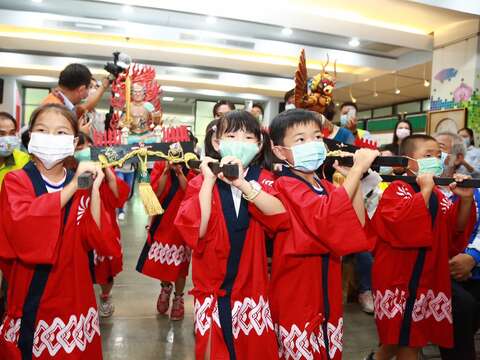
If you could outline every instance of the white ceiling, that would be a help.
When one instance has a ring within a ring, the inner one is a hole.
[[[423,87],[423,64],[431,62],[432,32],[444,26],[475,17],[468,14],[400,0],[327,1],[319,0],[281,0],[245,1],[211,0],[178,2],[158,0],[116,1],[45,0],[40,4],[35,4],[30,0],[1,0],[0,8],[0,74],[43,75],[56,77],[59,71],[70,58],[79,58],[100,73],[103,63],[114,50],[126,51],[137,62],[154,64],[157,68],[158,78],[162,85],[181,88],[192,93],[205,91],[251,96],[259,99],[278,98],[291,88],[300,50],[306,48],[309,75],[316,75],[328,55],[337,60],[338,80],[335,98],[340,102],[350,98],[350,89],[362,108],[380,106],[390,103],[428,97],[429,89]],[[394,77],[391,72],[398,72],[399,95],[394,95]],[[352,48],[348,43],[353,36],[360,40],[360,47]],[[294,32],[289,36],[283,35],[281,31],[287,25]],[[216,23],[206,23],[207,15],[216,16]],[[372,98],[374,81],[377,85],[378,97]],[[127,12],[122,4],[132,4]],[[427,78],[430,78],[430,66],[427,66]],[[55,60],[44,61],[47,56]],[[36,56],[33,60],[27,54]]]

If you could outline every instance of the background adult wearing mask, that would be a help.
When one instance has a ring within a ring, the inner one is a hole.
[[[478,234],[478,226],[475,226],[473,238],[470,238],[470,243],[465,251],[452,257],[449,262],[452,279],[452,313],[454,329],[454,348],[450,349],[441,349],[441,355],[443,360],[463,359],[475,359],[475,351],[474,336],[478,328],[479,313],[478,304],[480,300],[480,273],[473,270],[477,262],[477,253],[480,254],[480,241],[474,241]],[[466,150],[463,138],[454,133],[446,132],[442,132],[434,136],[440,145],[444,162],[444,166],[443,177],[452,177],[458,167],[455,165],[459,160],[465,156]],[[453,199],[453,195],[447,188],[444,192]],[[480,194],[475,194],[476,202]]]
[[[456,173],[463,162],[466,154],[466,148],[462,137],[454,133],[448,132],[441,132],[434,136],[440,145],[440,149],[442,150],[442,159],[444,163],[444,171],[442,176],[447,177],[452,177],[454,173]]]
[[[345,128],[351,131],[355,138],[356,139],[365,139],[367,140],[372,138],[370,133],[367,131],[362,129],[358,129],[357,126],[358,123],[357,118],[358,108],[356,104],[352,102],[346,102],[341,105],[340,110],[340,125]]]
[[[20,144],[20,140],[17,133],[17,123],[14,117],[8,113],[4,112],[0,112],[0,187],[6,174],[11,171],[23,168],[23,167],[30,159],[28,154],[19,150]]]
[[[463,128],[458,131],[458,135],[462,137],[466,148],[466,154],[458,170],[459,173],[467,174],[473,177],[480,177],[480,149],[475,146],[474,133],[472,129],[468,128]]]
[[[59,104],[63,105],[76,115],[77,119],[83,119],[79,124],[81,132],[89,134],[91,125],[88,118],[82,116],[87,112],[93,110],[96,105],[100,100],[104,93],[108,89],[110,82],[106,76],[102,81],[102,86],[89,97],[89,91],[92,78],[92,74],[84,64],[69,64],[60,74],[58,85],[59,86],[52,90],[48,96],[42,101],[42,105],[51,104]],[[86,99],[88,100],[84,103],[81,102]]]
[[[338,126],[333,123],[333,119],[336,112],[335,105],[332,101],[327,107],[323,114],[325,117],[324,122],[325,120],[324,127],[324,137],[343,143],[353,145],[355,141],[355,137],[350,130],[343,127]]]
[[[284,110],[288,110],[295,109],[295,102],[294,89],[291,89],[284,94],[284,98],[285,106]]]
[[[395,155],[399,155],[400,146],[402,141],[407,137],[413,134],[413,127],[409,120],[403,119],[397,122],[393,135],[393,139],[392,143],[385,146],[385,149],[391,151]]]

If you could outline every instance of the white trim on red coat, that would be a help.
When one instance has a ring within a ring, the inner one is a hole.
[[[263,296],[260,296],[256,302],[253,298],[246,297],[241,301],[235,301],[232,308],[232,334],[236,340],[241,332],[248,336],[252,330],[259,336],[270,330],[273,331],[274,329],[268,301],[264,300]],[[218,315],[218,309],[217,302],[212,295],[205,298],[201,304],[197,298],[195,301],[195,331],[200,333],[203,336],[211,326],[212,318],[219,329],[221,327]]]
[[[316,353],[321,353],[321,348],[325,348],[325,345],[322,328],[320,327],[315,331],[306,331],[310,323],[306,323],[302,332],[296,324],[292,325],[289,330],[280,325],[275,325],[279,347],[279,358],[287,360],[313,360]],[[336,326],[328,321],[327,326],[327,331],[329,339],[329,357],[334,358],[337,351],[342,354],[343,348],[343,318],[340,318]]]
[[[438,323],[446,319],[450,323],[452,323],[452,315],[451,298],[447,297],[445,293],[441,292],[435,294],[432,290],[428,290],[426,294],[421,294],[416,298],[412,314],[412,321],[417,322],[426,319],[432,316]],[[378,290],[373,293],[374,297],[374,308],[375,318],[382,320],[383,318],[392,319],[398,316],[403,318],[406,304],[406,292],[397,288],[393,291],[387,288],[383,293]]]

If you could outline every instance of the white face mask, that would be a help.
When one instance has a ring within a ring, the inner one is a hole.
[[[66,158],[74,154],[74,135],[55,135],[36,132],[31,133],[31,137],[28,148],[29,153],[35,155],[43,164],[49,170]]]
[[[286,104],[285,109],[285,110],[289,110],[297,108],[295,106],[295,104],[289,103],[291,104]]]
[[[401,140],[405,139],[406,137],[410,136],[410,130],[405,128],[397,128],[396,133],[397,137]]]

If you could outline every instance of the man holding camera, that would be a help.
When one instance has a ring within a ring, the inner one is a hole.
[[[110,86],[110,81],[107,76],[103,79],[99,88],[89,96],[89,91],[92,75],[90,71],[85,65],[79,64],[69,64],[60,74],[58,87],[52,90],[48,96],[42,101],[42,105],[51,103],[62,104],[75,114],[80,121],[79,125],[82,132],[89,135],[91,124],[87,117],[81,117],[86,113],[94,108],[100,100],[105,92]],[[85,98],[86,102],[82,102]]]

